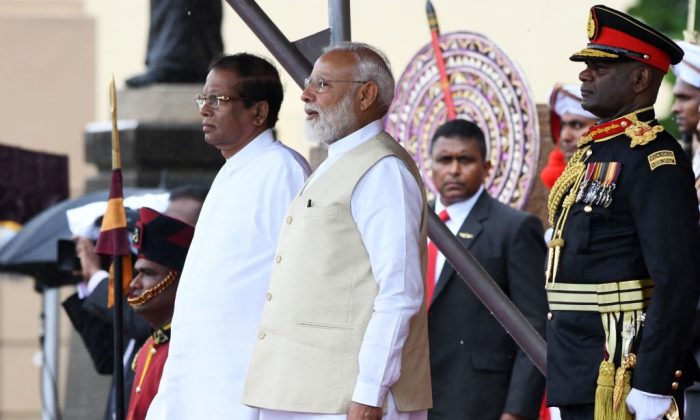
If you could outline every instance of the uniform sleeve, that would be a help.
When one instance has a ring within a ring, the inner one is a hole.
[[[511,236],[508,246],[507,261],[508,294],[511,300],[538,332],[544,338],[547,307],[544,285],[544,269],[546,248],[543,238],[543,232],[541,222],[536,217],[528,215]],[[545,379],[522,349],[518,348],[514,362],[504,412],[532,418],[537,417],[544,391]]]
[[[654,292],[643,323],[633,383],[633,387],[652,394],[672,394],[672,383],[681,381],[676,375],[676,371],[682,369],[690,344],[692,323],[698,298],[698,262],[700,258],[697,227],[698,219],[698,207],[690,165],[678,147],[670,149],[675,156],[674,163],[659,165],[652,170],[652,162],[659,145],[648,151],[634,151],[640,153],[638,164],[633,164],[630,195],[630,205],[635,226],[638,233],[643,255],[650,277],[654,283]]]
[[[373,275],[379,287],[373,306],[373,314],[369,321],[359,353],[359,372],[352,400],[359,403],[374,406],[382,406],[389,388],[399,379],[402,349],[408,334],[410,321],[420,308],[423,297],[423,282],[420,263],[420,223],[424,205],[418,185],[404,164],[395,157],[388,157],[381,160],[370,169],[357,184],[351,199],[352,213],[368,253]]]

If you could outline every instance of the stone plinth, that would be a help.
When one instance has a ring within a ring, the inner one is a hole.
[[[118,93],[118,110],[123,181],[125,187],[158,187],[169,188],[185,184],[209,185],[224,161],[219,151],[205,143],[201,127],[201,119],[194,102],[194,95],[201,91],[201,85],[183,85],[167,84],[138,89],[126,89]],[[111,122],[95,122],[87,125],[85,133],[86,160],[97,166],[99,173],[86,181],[86,192],[109,188],[111,176]]]
[[[201,117],[195,105],[194,96],[202,92],[202,84],[157,84],[151,86],[135,89],[123,89],[118,92],[118,118],[128,120],[136,120],[140,123],[149,122],[190,123],[197,124],[201,122]]]

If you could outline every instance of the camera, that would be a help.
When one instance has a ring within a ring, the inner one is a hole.
[[[57,242],[57,268],[60,272],[69,273],[71,274],[82,269],[80,259],[77,254],[75,241],[71,239],[59,239]]]

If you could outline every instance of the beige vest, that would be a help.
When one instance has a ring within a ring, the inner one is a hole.
[[[420,175],[408,153],[386,133],[382,133],[348,152],[297,197],[290,207],[280,237],[258,338],[249,369],[242,401],[247,405],[278,410],[311,413],[345,413],[348,409],[359,371],[359,350],[370,318],[378,288],[372,274],[369,258],[351,213],[350,205],[352,192],[360,178],[381,158],[392,155],[402,159],[424,191]],[[431,395],[426,314],[423,306],[411,322],[408,338],[403,349],[400,380],[391,387],[399,411],[414,411],[428,408],[432,405]],[[425,274],[427,218],[424,210],[421,222],[421,257],[423,274]]]

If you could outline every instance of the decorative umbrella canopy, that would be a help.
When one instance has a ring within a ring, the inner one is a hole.
[[[486,182],[486,187],[492,196],[516,208],[523,208],[536,178],[536,171],[539,152],[539,127],[536,107],[525,79],[520,70],[497,45],[482,35],[471,32],[456,32],[440,35],[440,44],[450,82],[450,89],[455,106],[457,117],[473,121],[484,131],[487,145],[487,158],[492,162],[492,169]],[[386,128],[413,156],[429,189],[435,191],[430,177],[429,144],[435,130],[447,120],[447,109],[443,100],[444,96],[440,86],[439,74],[431,44],[426,44],[413,58],[397,83],[396,95],[386,119]]]

